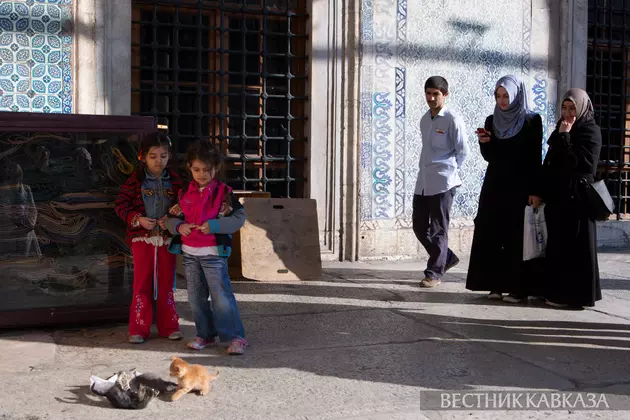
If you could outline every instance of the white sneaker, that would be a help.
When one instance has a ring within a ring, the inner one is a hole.
[[[168,338],[170,340],[181,340],[184,336],[182,332],[180,331],[176,331],[172,333],[171,333]]]
[[[502,300],[503,297],[501,293],[493,292],[491,292],[487,297],[488,299],[493,300]]]

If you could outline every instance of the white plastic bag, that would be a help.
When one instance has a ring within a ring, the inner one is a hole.
[[[525,208],[524,224],[523,247],[523,261],[527,261],[532,259],[544,257],[545,255],[548,234],[547,229],[544,212],[544,204],[542,204],[536,209],[530,205]]]

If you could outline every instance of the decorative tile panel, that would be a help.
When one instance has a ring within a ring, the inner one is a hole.
[[[474,9],[467,0],[362,0],[362,64],[361,213],[362,221],[396,220],[396,227],[410,226],[413,198],[422,142],[419,121],[428,108],[424,99],[424,82],[429,76],[442,75],[449,81],[450,91],[446,104],[464,117],[471,152],[461,172],[463,184],[455,198],[453,217],[474,217],[477,211],[478,199],[487,164],[481,156],[474,132],[494,110],[493,90],[496,82],[503,74],[518,74],[529,86],[531,107],[543,117],[546,138],[554,127],[556,92],[556,81],[549,78],[548,63],[549,11],[532,7],[532,0],[476,0]]]
[[[397,36],[399,28],[396,24],[398,15],[397,0],[372,0],[373,15],[372,20],[372,41],[363,41],[367,45],[373,44],[373,48],[364,48],[364,55],[368,56],[367,68],[371,69],[371,75],[367,75],[363,91],[370,97],[371,121],[371,138],[366,139],[366,147],[370,149],[369,164],[363,167],[363,180],[369,180],[371,187],[362,197],[363,207],[371,209],[364,215],[369,219],[381,220],[394,219],[396,210],[396,171],[394,159],[396,142],[396,114],[397,110],[396,93],[396,76]],[[367,81],[371,81],[371,85],[367,85]]]
[[[0,111],[60,113],[72,113],[72,0],[40,0],[8,1],[2,0],[0,4]]]

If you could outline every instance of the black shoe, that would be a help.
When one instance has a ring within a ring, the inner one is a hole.
[[[460,262],[459,258],[455,257],[454,257],[452,261],[448,264],[445,267],[444,273],[445,272],[446,272],[460,263]]]

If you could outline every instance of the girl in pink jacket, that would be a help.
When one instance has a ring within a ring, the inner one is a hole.
[[[235,355],[243,354],[248,344],[244,337],[244,329],[229,277],[227,262],[231,249],[231,235],[242,227],[246,219],[244,209],[229,187],[217,179],[222,166],[222,155],[211,142],[201,141],[190,146],[187,156],[187,166],[192,175],[192,180],[180,199],[179,203],[170,210],[171,215],[183,215],[183,219],[169,218],[168,227],[172,233],[181,235],[181,250],[183,254],[183,265],[188,287],[188,300],[192,308],[197,334],[196,339],[188,343],[188,347],[197,350],[216,345],[219,341],[230,343],[227,353]]]

